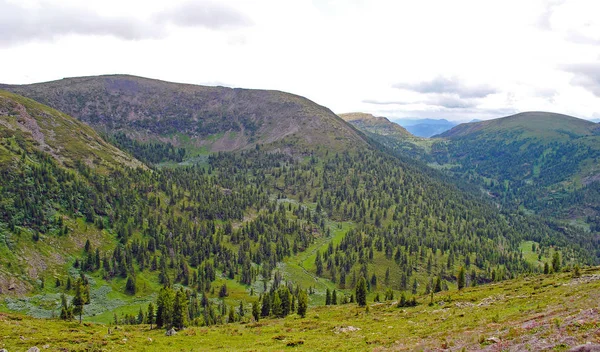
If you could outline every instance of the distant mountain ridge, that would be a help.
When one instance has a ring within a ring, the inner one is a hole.
[[[403,127],[391,121],[385,117],[381,117],[370,114],[358,112],[351,113],[337,114],[343,119],[361,130],[382,135],[404,137],[410,138],[414,136]]]
[[[393,121],[405,128],[412,134],[419,137],[430,137],[434,135],[442,133],[448,130],[457,125],[457,123],[443,119],[397,119]]]
[[[331,149],[339,150],[366,144],[363,136],[328,109],[300,96],[278,91],[256,90],[219,87],[212,87],[174,83],[126,75],[98,76],[70,78],[49,82],[26,85],[4,85],[4,89],[26,96],[65,112],[89,124],[99,131],[110,133],[122,132],[139,141],[159,140],[179,146],[189,146],[195,148],[204,148],[210,151],[228,151],[244,149],[259,144],[279,143],[278,148],[292,147],[298,149],[319,145]]]

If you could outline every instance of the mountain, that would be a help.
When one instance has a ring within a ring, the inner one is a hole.
[[[486,139],[493,138],[497,139],[501,138],[504,139],[509,134],[514,140],[532,139],[549,142],[553,142],[566,139],[571,140],[586,136],[594,135],[594,131],[597,125],[590,121],[566,115],[546,112],[525,112],[502,118],[470,123],[460,124],[450,130],[433,137],[456,139],[470,139],[477,138]]]
[[[120,133],[140,142],[158,141],[195,151],[226,151],[246,149],[259,144],[272,145],[271,148],[290,148],[300,151],[315,145],[334,150],[343,150],[366,144],[363,136],[328,109],[297,95],[276,91],[225,88],[173,83],[126,75],[109,75],[104,76],[69,78],[50,82],[26,85],[2,85],[4,89],[26,96],[73,116],[102,132],[110,135]]]
[[[342,119],[353,125],[360,130],[364,132],[367,132],[379,135],[390,136],[398,138],[413,138],[414,136],[404,128],[397,124],[390,121],[384,117],[378,117],[365,113],[356,112],[352,113],[338,114]]]
[[[354,301],[356,286],[399,297],[401,291],[422,294],[451,290],[468,282],[469,286],[497,282],[551,268],[599,263],[598,244],[580,229],[516,211],[502,211],[479,192],[464,191],[439,172],[409,158],[398,157],[385,146],[368,138],[338,117],[307,116],[308,120],[330,121],[311,143],[303,136],[283,136],[279,140],[229,152],[212,153],[201,160],[171,167],[134,167],[140,163],[126,153],[107,145],[93,130],[62,113],[25,98],[7,95],[13,101],[5,104],[1,127],[3,148],[0,187],[0,309],[42,317],[69,317],[78,310],[86,321],[120,324],[140,324],[139,309],[156,302],[157,322],[161,327],[210,326],[243,321],[250,316],[250,304],[261,318],[282,318],[293,313],[292,302],[309,302],[312,307],[330,302],[334,290],[340,303]],[[147,157],[154,152],[169,158],[180,155],[168,146],[138,145],[116,133],[109,139]],[[148,134],[126,116],[115,115],[104,120],[122,121],[131,136]],[[26,115],[37,116],[44,138],[40,138],[33,126],[21,134],[19,124],[30,126]],[[88,106],[99,99],[91,92],[72,103]],[[169,120],[191,136],[188,118]],[[287,150],[299,147],[323,152],[300,156]],[[257,102],[253,92],[242,101],[234,100],[237,107]],[[292,121],[288,104],[281,105],[282,120]],[[279,117],[274,109],[269,118],[255,117],[265,125]],[[181,106],[174,97],[164,111],[175,111]],[[216,128],[223,131],[230,126],[225,118]],[[122,105],[123,96],[110,98]],[[20,113],[19,101],[28,114]],[[132,92],[128,100],[139,101]],[[304,128],[304,119],[294,125]],[[465,280],[456,278],[461,271]],[[308,104],[321,111],[329,110]]]
[[[456,123],[443,119],[398,119],[394,121],[404,127],[412,134],[416,136],[423,137],[430,137],[434,135],[442,133],[448,130],[457,125]]]
[[[600,210],[600,198],[590,200],[590,195],[596,194],[597,182],[600,178],[600,130],[597,124],[589,121],[565,115],[545,112],[526,112],[503,118],[473,123],[462,124],[433,138],[439,141],[432,146],[432,155],[438,164],[447,165],[452,172],[472,179],[476,179],[495,197],[507,205],[522,206],[546,215],[557,216],[564,219],[580,219],[594,225]],[[586,202],[576,202],[572,194],[588,194]]]

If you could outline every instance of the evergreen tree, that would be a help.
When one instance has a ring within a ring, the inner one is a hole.
[[[127,293],[134,295],[136,292],[136,284],[135,279],[134,277],[130,275],[127,279],[125,288]]]
[[[141,307],[140,307],[137,318],[137,324],[142,324],[144,321],[144,314]]]
[[[252,315],[255,321],[258,322],[260,318],[259,302],[255,302],[253,303],[252,304]]]
[[[75,284],[75,294],[73,298],[72,304],[73,308],[73,314],[78,315],[79,315],[79,321],[81,325],[83,312],[83,307],[85,303],[84,290],[83,282],[79,279],[78,279]]]
[[[147,313],[146,318],[147,323],[150,324],[150,329],[152,329],[152,324],[154,323],[155,315],[154,317],[155,311],[154,306],[152,302],[151,301],[148,305]]]
[[[283,311],[281,298],[279,296],[278,292],[275,292],[274,295],[272,306],[272,312],[274,316],[279,318],[283,317]]]
[[[303,319],[305,316],[307,311],[308,303],[308,296],[305,290],[301,290],[298,294],[298,311],[297,309],[298,315],[300,315]]]
[[[325,305],[330,305],[331,303],[331,299],[330,292],[329,288],[326,288],[325,303]]]
[[[156,307],[156,324],[157,328],[166,327],[164,328],[168,329],[172,327],[173,315],[173,307],[175,296],[174,291],[169,287],[163,287],[159,293],[157,300]]]
[[[359,306],[365,306],[366,304],[367,286],[366,281],[364,277],[361,277],[358,282],[355,291],[356,297],[356,301]]]
[[[188,303],[187,296],[183,289],[184,288],[180,288],[175,295],[173,307],[173,326],[178,329],[183,329],[187,325],[188,307]]]
[[[332,293],[331,300],[331,304],[333,305],[337,305],[337,293],[335,289],[334,289]]]
[[[561,268],[561,260],[559,252],[555,250],[553,254],[552,261],[552,270],[557,273],[560,272]]]
[[[315,262],[316,269],[316,273],[319,277],[322,274],[323,270],[323,264],[320,251],[317,251]]]
[[[68,305],[68,302],[65,294],[63,292],[61,295],[61,306],[60,319],[65,320],[69,320],[73,319],[73,311],[72,307]]]
[[[465,271],[464,267],[461,266],[458,273],[457,277],[457,281],[458,289],[461,290],[465,287]]]

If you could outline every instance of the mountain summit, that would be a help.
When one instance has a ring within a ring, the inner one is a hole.
[[[339,150],[366,143],[363,136],[328,109],[300,96],[278,91],[216,87],[182,84],[126,75],[99,76],[70,78],[49,82],[26,85],[3,85],[4,89],[23,95],[67,113],[89,124],[97,130],[111,134],[120,131],[139,141],[158,140],[175,145],[206,149],[210,151],[228,151],[245,149],[258,144],[273,144],[273,148],[289,148],[299,150],[321,146],[330,149]]]

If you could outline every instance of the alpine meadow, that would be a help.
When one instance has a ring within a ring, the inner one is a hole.
[[[592,4],[571,1],[531,4],[489,1],[490,8],[461,0],[452,6],[435,0],[418,4],[364,3],[325,1],[280,3],[262,0],[252,5],[237,1],[91,2],[87,8],[66,1],[0,2],[0,54],[6,62],[0,69],[0,137],[0,352],[38,351],[600,351],[600,145],[598,65],[584,58],[600,56]],[[516,59],[509,53],[537,44],[539,52]],[[504,20],[514,24],[500,31]],[[102,72],[134,73],[96,75]]]

